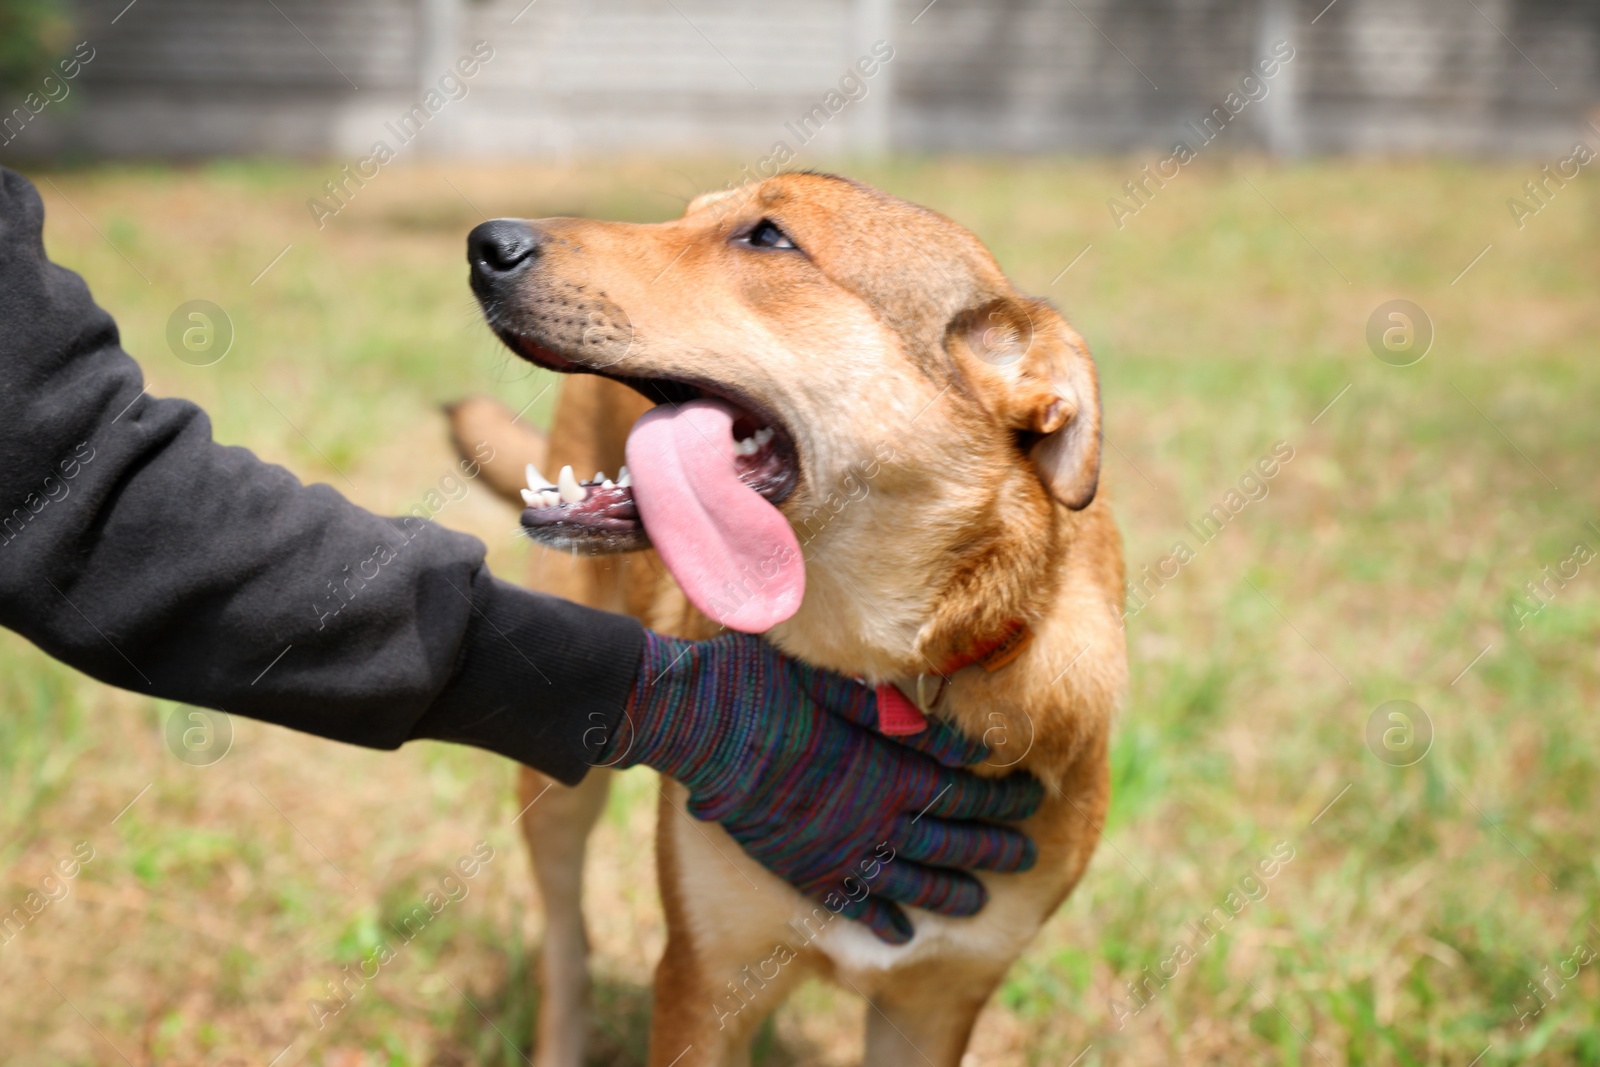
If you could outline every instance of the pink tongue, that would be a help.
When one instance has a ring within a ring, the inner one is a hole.
[[[625,445],[635,501],[645,529],[667,567],[696,609],[731,629],[758,634],[793,616],[802,602],[805,584],[804,563],[792,529],[779,510],[737,478],[732,427],[737,410],[722,401],[700,399],[674,407],[662,404],[637,420]]]

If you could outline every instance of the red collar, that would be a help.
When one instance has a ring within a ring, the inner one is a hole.
[[[956,654],[941,665],[937,673],[946,678],[957,671],[973,664],[981,665],[988,672],[992,672],[1011,663],[1031,641],[1033,634],[1026,621],[1020,618],[1013,618],[1003,625],[999,632],[987,639],[976,643],[965,652]]]
[[[1007,622],[998,633],[947,659],[933,676],[936,688],[932,697],[927,699],[927,709],[936,706],[951,675],[969,665],[981,665],[987,673],[995,671],[1014,661],[1032,639],[1032,631],[1024,619],[1016,618]],[[928,724],[924,709],[920,708],[895,685],[886,682],[876,687],[880,732],[892,736],[915,734],[925,730]],[[923,683],[931,677],[925,674],[919,676],[916,683],[920,699]]]

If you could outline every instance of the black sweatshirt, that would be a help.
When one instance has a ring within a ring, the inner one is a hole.
[[[114,320],[94,304],[82,278],[46,260],[42,243],[43,204],[33,186],[16,173],[0,168],[0,623],[76,669],[128,690],[224,710],[361,745],[390,749],[416,737],[450,740],[488,748],[574,784],[620,715],[640,662],[643,629],[634,621],[521,589],[489,575],[481,541],[426,522],[381,518],[350,503],[328,485],[303,486],[289,471],[212,440],[209,418],[191,402],[145,395],[140,367],[121,348]]]

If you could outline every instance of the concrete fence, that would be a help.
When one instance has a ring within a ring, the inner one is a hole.
[[[1570,148],[1578,136],[1600,140],[1600,2],[1593,0],[1006,0],[822,0],[781,4],[745,0],[202,0],[82,0],[80,35],[94,55],[71,79],[0,104],[0,160],[58,156],[367,155],[379,144],[420,155],[534,157],[645,151],[732,151],[777,166],[783,154],[912,151],[1088,152],[1164,149],[1207,133],[1233,147],[1283,154],[1357,152],[1541,155]]]

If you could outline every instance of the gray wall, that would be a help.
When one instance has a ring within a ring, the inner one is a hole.
[[[1235,87],[1248,65],[1282,39],[1292,43],[1296,56],[1270,83],[1261,107],[1249,104],[1227,136],[1236,143],[1284,152],[1393,152],[1530,153],[1565,147],[1583,130],[1600,95],[1600,2],[1586,0],[1454,0],[1263,0],[1140,0],[1074,4],[1044,0],[1003,0],[997,4],[959,3],[941,19],[925,18],[903,73],[895,133],[904,143],[934,147],[976,146],[1010,149],[1120,149],[1168,145],[1187,120],[1197,122]]]
[[[727,0],[336,0],[83,0],[83,35],[97,52],[63,105],[49,105],[0,149],[0,160],[54,155],[165,156],[264,153],[344,157],[365,154],[379,138],[413,155],[541,157],[660,150],[733,150],[758,163],[778,143],[802,150],[790,123],[819,106],[875,40],[888,41],[895,53],[800,155],[906,150],[1096,151],[1168,148],[1223,103],[1253,62],[1288,40],[1296,56],[1266,83],[1266,97],[1241,108],[1218,144],[1287,154],[1348,152],[1550,154],[1600,132],[1589,125],[1600,97],[1600,0],[1275,0],[934,0],[824,0],[786,4]],[[478,39],[495,49],[461,101],[446,103],[404,149],[387,130]],[[7,115],[21,100],[0,101]]]

